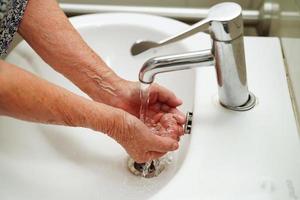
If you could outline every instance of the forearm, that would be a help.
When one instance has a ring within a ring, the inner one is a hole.
[[[24,16],[20,25],[19,32],[23,37],[44,60],[57,71],[61,73],[77,85],[81,89],[93,98],[93,94],[97,94],[97,100],[105,103],[117,95],[118,91],[118,82],[120,79],[82,39],[78,32],[76,31],[60,8],[55,0],[30,0],[26,9]]]
[[[122,111],[115,109],[103,104],[94,102],[74,94],[64,89],[39,78],[30,73],[19,68],[1,61],[0,62],[0,114],[5,115],[24,120],[36,122],[64,125],[89,128],[111,134],[113,132],[112,128],[116,123],[120,123],[124,114]]]

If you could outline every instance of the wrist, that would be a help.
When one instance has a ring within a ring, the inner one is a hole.
[[[114,99],[118,96],[118,94],[120,89],[119,86],[123,79],[121,78],[109,68],[106,66],[97,65],[93,67],[89,66],[90,67],[83,67],[81,71],[78,79],[75,83],[80,89],[88,95],[94,100],[98,102],[104,103],[110,105],[114,104],[109,102]]]
[[[84,91],[94,100],[98,102],[104,103],[113,107],[119,108],[123,109],[128,103],[129,99],[132,99],[133,95],[137,97],[135,98],[139,98],[139,84],[136,82],[134,82],[123,79],[115,74],[111,69],[110,71],[102,72],[101,76],[98,74],[92,77],[87,83],[86,88]]]
[[[89,127],[90,128],[96,131],[98,131],[102,132],[106,134],[114,139],[117,139],[122,131],[125,127],[126,123],[125,124],[127,116],[126,118],[127,113],[122,110],[103,104],[95,102],[94,102],[96,106],[93,110],[93,111],[89,112],[87,116],[87,123]]]

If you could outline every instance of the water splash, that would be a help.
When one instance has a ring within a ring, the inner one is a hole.
[[[149,162],[139,164],[135,163],[132,165],[136,164],[135,169],[139,168],[141,171],[140,175],[144,177],[150,178],[151,177],[158,176],[165,168],[165,167],[171,163],[173,158],[170,152],[166,154],[166,155],[159,159],[148,161]],[[146,125],[151,123],[147,117],[148,115],[149,96],[151,85],[152,84],[147,84],[141,83],[140,86],[140,98],[141,102],[140,109],[140,120],[144,122]],[[157,134],[158,130],[150,125],[149,127],[151,127],[151,131],[153,134]],[[163,136],[164,136],[168,135],[167,134],[166,132]]]

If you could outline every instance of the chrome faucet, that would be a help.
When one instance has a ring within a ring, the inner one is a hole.
[[[136,55],[151,48],[158,47],[175,42],[190,36],[200,31],[209,30],[213,43],[212,49],[188,53],[157,57],[150,59],[144,64],[139,73],[139,79],[141,82],[149,84],[153,82],[156,74],[173,71],[189,69],[204,66],[215,65],[218,83],[219,99],[220,103],[225,107],[234,110],[242,111],[251,109],[255,104],[255,96],[249,92],[247,84],[247,79],[243,37],[243,30],[242,9],[237,3],[220,3],[210,8],[208,17],[204,19],[192,26],[186,31],[177,35],[157,43],[148,41],[140,42],[134,45],[131,50],[133,55]]]

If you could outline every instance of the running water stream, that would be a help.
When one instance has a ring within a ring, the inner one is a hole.
[[[140,120],[144,122],[147,126],[148,121],[147,116],[148,113],[149,97],[150,92],[151,84],[148,84],[140,83],[140,98],[141,102],[140,109]],[[159,174],[155,174],[158,166],[159,164],[159,160],[152,160],[141,164],[142,170],[142,174],[140,174],[144,177],[146,177],[153,173],[154,173],[153,176],[155,176]],[[152,129],[151,131],[153,131]],[[155,132],[154,133],[155,135]]]
[[[132,167],[131,165],[130,169],[134,174],[149,178],[151,177],[158,176],[172,160],[172,156],[171,153],[167,154],[161,158],[154,160],[149,161],[145,163],[137,163],[133,161],[131,161]],[[151,119],[147,119],[148,113],[149,97],[150,87],[151,89],[151,84],[147,84],[141,83],[140,88],[140,97],[141,101],[140,112],[140,120],[142,120],[150,129],[153,134],[157,134],[158,130],[156,129],[155,124],[152,124]]]

